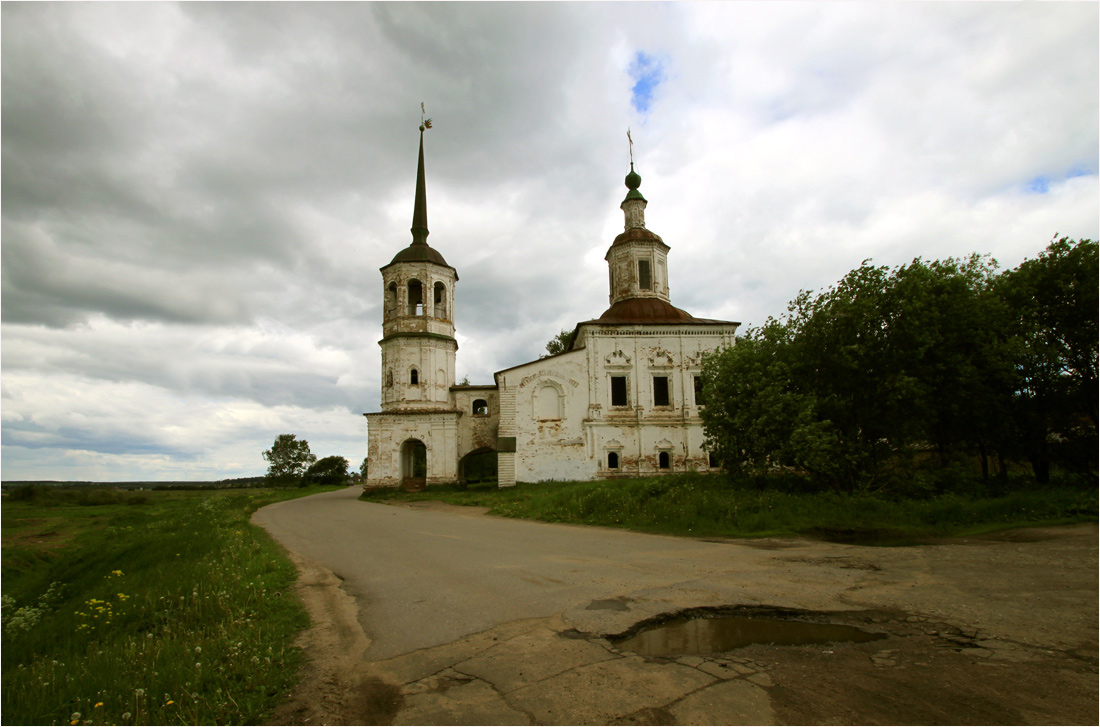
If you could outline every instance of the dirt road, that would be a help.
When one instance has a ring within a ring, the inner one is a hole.
[[[871,548],[793,539],[718,542],[493,518],[474,510],[434,504],[397,507],[359,502],[357,487],[266,507],[253,517],[292,552],[302,573],[300,589],[315,621],[301,643],[311,661],[301,687],[273,722],[297,724],[930,724],[1094,724],[1097,720],[1097,525],[1027,530],[911,548]],[[888,636],[882,641],[780,647],[757,645],[719,654],[642,657],[616,647],[605,636],[624,633],[644,620],[693,608],[750,607],[753,613],[848,624]]]

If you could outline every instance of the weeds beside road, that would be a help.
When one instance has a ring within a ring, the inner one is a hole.
[[[309,622],[293,591],[296,569],[264,531],[248,523],[251,513],[268,503],[334,489],[319,487],[288,490],[254,489],[245,490],[132,492],[83,490],[70,496],[48,487],[22,501],[6,495],[3,506],[3,552],[2,719],[5,724],[255,724],[284,697],[295,680],[301,657],[291,641]]]
[[[795,535],[869,544],[904,545],[932,538],[966,535],[1017,527],[1067,524],[1097,520],[1097,489],[1018,487],[1001,494],[946,494],[930,497],[892,497],[887,494],[810,493],[732,483],[723,476],[689,474],[608,481],[527,483],[500,490],[495,484],[475,486],[463,490],[453,486],[432,486],[419,494],[384,488],[365,493],[362,499],[408,501],[440,500],[451,504],[489,507],[491,514],[536,520],[619,527],[646,532],[699,537],[755,537]]]

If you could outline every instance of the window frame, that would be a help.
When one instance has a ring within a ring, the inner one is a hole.
[[[671,378],[667,375],[652,375],[653,391],[653,405],[655,408],[662,407],[672,407],[672,391]],[[658,402],[658,380],[663,380],[663,385],[664,403]]]
[[[610,390],[609,392],[610,404],[612,408],[626,408],[630,406],[630,399],[628,381],[628,377],[624,375],[616,375],[612,374],[610,377]],[[621,389],[622,399],[621,403],[616,403],[616,380],[622,380]]]

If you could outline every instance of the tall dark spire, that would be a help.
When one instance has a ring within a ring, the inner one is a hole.
[[[423,137],[425,128],[422,124],[420,131],[420,140],[414,211],[411,230],[413,237],[412,245],[426,245],[426,239],[429,233],[427,224]]]

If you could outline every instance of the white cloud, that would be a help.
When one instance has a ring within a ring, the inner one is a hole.
[[[868,257],[883,265],[988,251],[1007,268],[1040,251],[1053,234],[1098,236],[1098,10],[1095,4],[810,3],[476,4],[3,4],[3,384],[4,476],[91,479],[223,477],[263,472],[259,452],[286,430],[310,440],[318,454],[340,453],[357,463],[365,449],[365,422],[357,414],[379,406],[380,268],[409,242],[420,101],[436,122],[426,141],[430,241],[457,270],[458,373],[487,384],[493,371],[532,359],[558,330],[597,316],[608,305],[603,253],[621,227],[629,125],[650,227],[669,243],[672,302],[697,315],[760,324],[803,288],[822,289]],[[639,52],[660,60],[663,77],[644,116],[632,107],[630,65]]]

